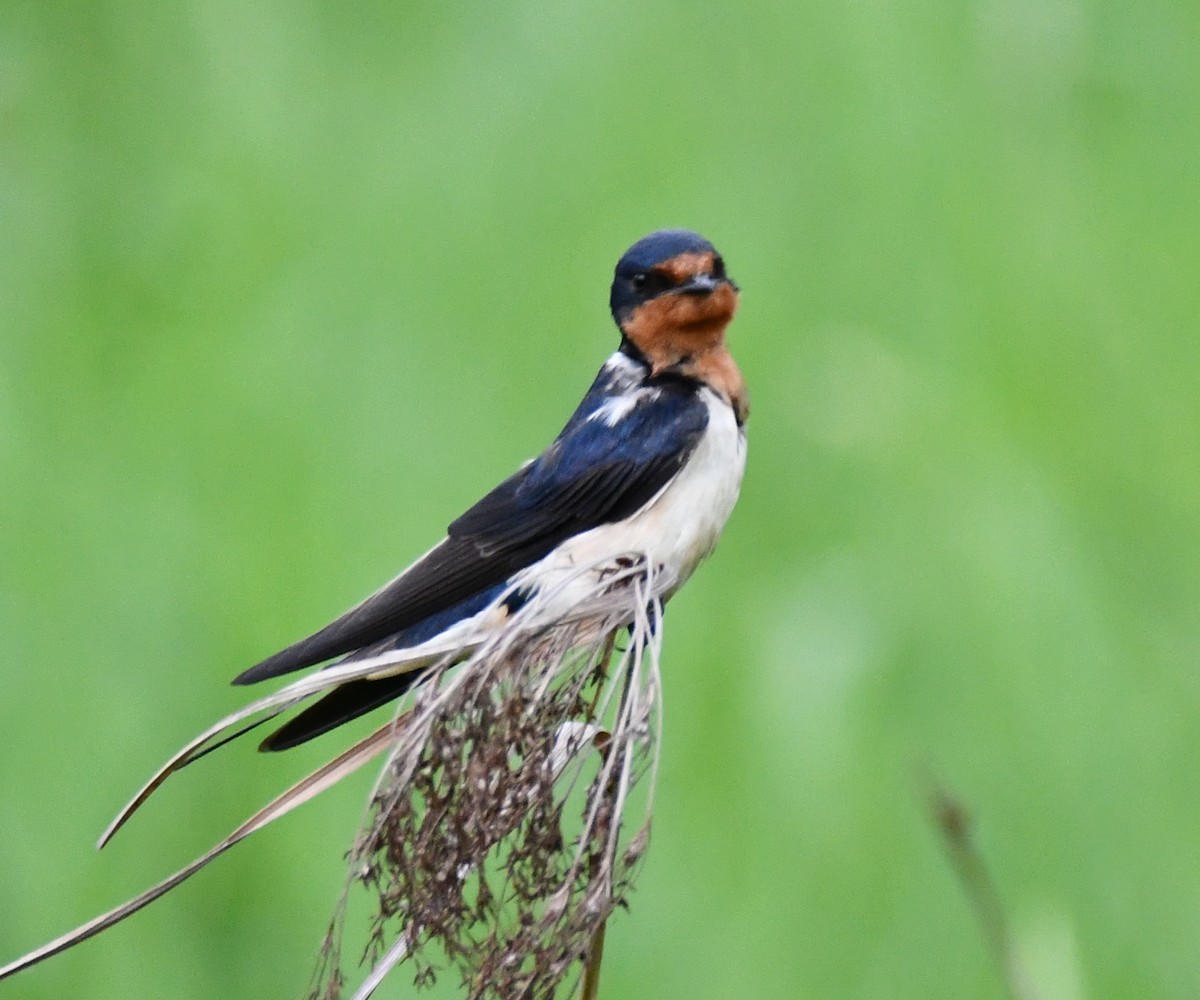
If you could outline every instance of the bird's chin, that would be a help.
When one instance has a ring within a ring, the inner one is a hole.
[[[692,304],[695,315],[690,324],[706,324],[713,323],[728,324],[732,319],[739,304],[739,295],[735,286],[728,282],[723,282],[706,295],[678,296],[681,300]],[[688,325],[685,320],[681,325]]]
[[[739,294],[730,283],[722,283],[706,295],[690,294],[664,295],[646,302],[631,313],[622,326],[623,333],[648,357],[655,358],[659,356],[661,347],[669,343],[676,344],[680,338],[692,336],[705,340],[721,337],[725,327],[732,319],[738,306]]]

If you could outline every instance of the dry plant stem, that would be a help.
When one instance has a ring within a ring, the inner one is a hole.
[[[354,995],[353,1000],[368,1000],[395,966],[399,964],[407,958],[409,953],[408,935],[402,933],[372,970],[370,974]]]
[[[1009,922],[994,881],[972,837],[970,813],[963,804],[927,771],[922,778],[929,811],[955,873],[975,914],[987,947],[1000,973],[1007,996],[1012,1000],[1036,1000],[1037,995],[1026,971],[1019,961],[1012,943]]]
[[[585,965],[580,1000],[597,1000],[599,987],[600,969],[603,956],[604,943],[607,920],[599,925],[599,927],[593,935]]]

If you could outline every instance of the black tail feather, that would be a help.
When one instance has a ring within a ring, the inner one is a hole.
[[[380,679],[351,681],[338,687],[299,713],[265,739],[258,748],[263,751],[274,752],[290,749],[329,731],[401,696],[424,677],[425,671],[414,671]]]

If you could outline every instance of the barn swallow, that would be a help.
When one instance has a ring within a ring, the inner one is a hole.
[[[559,434],[540,456],[527,463],[449,525],[447,537],[388,584],[317,632],[264,659],[235,678],[234,684],[251,684],[338,658],[339,665],[447,640],[520,615],[534,594],[555,596],[534,603],[547,620],[568,612],[590,581],[579,567],[601,567],[628,553],[643,553],[667,582],[659,598],[667,600],[712,550],[737,498],[745,464],[748,400],[742,376],[726,345],[726,330],[739,304],[739,292],[714,245],[694,232],[669,228],[638,240],[617,262],[609,304],[622,339]],[[421,678],[419,671],[348,680],[283,724],[262,743],[262,750],[291,748],[399,697]]]
[[[540,456],[524,465],[448,526],[448,536],[383,588],[317,632],[260,662],[234,679],[237,684],[253,683],[335,660],[325,668],[223,719],[174,755],[118,815],[99,840],[102,847],[170,774],[259,724],[254,722],[227,736],[232,726],[268,710],[264,722],[318,691],[324,694],[267,737],[262,749],[281,750],[298,745],[401,696],[432,668],[468,658],[484,636],[521,621],[535,627],[567,620],[611,584],[614,571],[645,564],[655,606],[671,597],[712,550],[739,494],[745,459],[748,404],[743,379],[727,348],[725,334],[738,306],[739,292],[713,245],[692,231],[663,229],[636,242],[617,263],[609,304],[622,338],[561,432]],[[286,791],[203,856],[128,902],[0,968],[0,981],[101,932],[159,898],[237,843],[377,756],[395,740],[391,727],[383,727]]]

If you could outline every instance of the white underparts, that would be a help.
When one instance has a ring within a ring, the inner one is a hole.
[[[745,464],[746,440],[729,404],[705,387],[698,391],[708,409],[709,419],[703,435],[680,472],[640,510],[626,519],[589,530],[563,542],[556,549],[513,579],[520,584],[540,587],[561,585],[563,613],[580,591],[594,587],[593,573],[584,573],[578,587],[566,582],[583,567],[600,566],[623,555],[643,555],[663,571],[663,578],[669,581],[664,598],[677,590],[712,551],[738,497]]]

